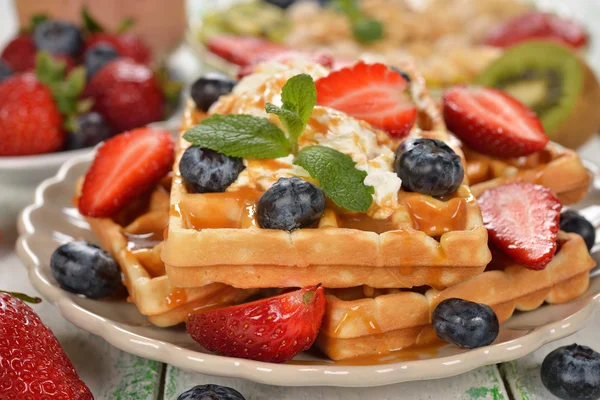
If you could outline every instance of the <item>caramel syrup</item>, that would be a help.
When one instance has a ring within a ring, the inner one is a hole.
[[[340,213],[337,219],[340,228],[347,228],[374,232],[380,234],[384,232],[395,230],[397,229],[397,227],[390,218],[381,220],[371,218],[366,214],[355,213],[350,214],[344,213]]]
[[[359,321],[368,328],[371,334],[376,334],[381,333],[381,329],[378,323],[373,319],[364,311],[360,305],[356,305],[358,306],[351,307],[344,315],[334,330],[334,334],[337,334],[340,329],[350,321]]]
[[[172,309],[179,307],[187,302],[187,296],[184,289],[174,288],[172,287],[166,299],[167,306]]]
[[[423,232],[430,236],[440,236],[447,232],[465,229],[466,223],[467,205],[464,199],[459,197],[455,197],[446,202],[442,202],[433,198],[429,199],[418,196],[407,196],[405,202],[411,215],[414,228]]]

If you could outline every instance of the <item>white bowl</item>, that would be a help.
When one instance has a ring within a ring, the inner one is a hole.
[[[78,238],[94,242],[95,238],[88,225],[72,204],[75,183],[86,171],[93,158],[91,153],[68,161],[55,176],[43,182],[36,191],[35,202],[24,210],[19,222],[21,235],[17,245],[17,253],[29,270],[29,278],[42,296],[56,305],[63,316],[73,324],[103,338],[116,347],[139,356],[164,362],[183,369],[205,374],[241,378],[281,386],[376,386],[415,380],[421,380],[453,376],[482,366],[516,359],[534,351],[546,343],[565,337],[584,327],[591,318],[600,301],[600,276],[594,271],[590,289],[582,296],[565,304],[544,306],[534,311],[516,314],[502,326],[499,337],[493,345],[467,351],[449,345],[442,348],[432,358],[409,361],[395,355],[385,364],[360,366],[336,364],[317,354],[301,354],[290,364],[274,364],[213,355],[205,352],[186,333],[182,327],[159,328],[150,324],[133,305],[124,300],[98,301],[77,296],[61,289],[50,273],[49,260],[53,251],[61,244]],[[600,180],[597,168],[592,170],[596,176],[593,187],[588,196],[579,206],[586,208],[586,215],[598,224],[600,216]],[[596,260],[600,253],[600,246],[596,246],[594,253]]]

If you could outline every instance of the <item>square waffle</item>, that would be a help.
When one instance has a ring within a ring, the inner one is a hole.
[[[486,230],[483,226],[478,205],[465,180],[455,194],[442,199],[399,190],[397,207],[384,219],[376,218],[371,209],[367,214],[348,213],[329,203],[316,229],[301,229],[291,232],[258,228],[254,215],[254,207],[263,192],[252,185],[252,177],[247,177],[251,184],[244,186],[236,182],[224,193],[195,194],[188,192],[177,167],[182,154],[190,144],[181,137],[175,162],[168,236],[161,255],[171,284],[177,287],[195,287],[218,281],[239,288],[298,287],[320,283],[329,288],[341,288],[364,285],[381,288],[403,288],[426,285],[442,289],[481,273],[490,260]],[[426,90],[423,78],[407,67],[405,71],[411,75],[411,91],[418,110],[418,123],[411,133],[412,137],[436,138],[447,142],[461,155],[460,149],[451,141],[439,112]],[[299,141],[300,147],[312,143],[310,139],[323,130],[317,114],[324,110],[318,106]],[[259,163],[263,170],[270,171],[269,180],[273,183],[281,176],[277,160],[246,160],[249,170],[252,163]],[[206,116],[189,104],[183,120],[183,133]],[[221,99],[212,112],[227,114],[229,104],[237,102],[235,93]],[[398,144],[383,132],[377,130],[377,140],[392,149]],[[253,94],[252,100],[263,105],[265,100],[259,93]],[[268,87],[270,92],[281,89]]]
[[[165,268],[160,256],[163,245],[163,233],[168,223],[169,211],[169,178],[155,188],[149,196],[141,196],[149,198],[149,202],[139,209],[139,204],[135,204],[114,219],[104,218],[85,218],[97,237],[102,248],[109,252],[118,263],[124,276],[124,282],[129,294],[128,300],[136,305],[139,311],[148,318],[151,323],[161,327],[172,326],[186,321],[188,315],[194,312],[236,304],[244,300],[256,291],[238,289],[219,283],[209,284],[201,287],[185,288],[175,288],[171,286],[165,273]]]
[[[582,295],[589,287],[589,271],[596,265],[580,235],[559,232],[559,250],[545,269],[540,271],[531,270],[518,265],[499,255],[494,254],[494,260],[485,272],[456,285],[441,291],[434,289],[418,291],[380,290],[362,287],[331,290],[327,297],[327,311],[316,345],[329,357],[336,360],[379,355],[415,345],[425,345],[439,340],[431,325],[431,313],[442,300],[450,298],[460,298],[489,305],[496,313],[500,322],[506,321],[515,310],[528,311],[538,308],[545,302],[553,304],[563,303]]]
[[[562,203],[566,205],[575,203],[583,199],[587,192],[591,177],[576,152],[565,148],[555,143],[550,142],[543,150],[528,156],[511,159],[501,159],[485,155],[463,146],[463,150],[467,161],[466,173],[469,179],[473,194],[477,197],[486,190],[509,182],[520,181],[539,184],[548,187],[558,196]]]

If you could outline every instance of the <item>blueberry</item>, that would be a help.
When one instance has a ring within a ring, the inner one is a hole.
[[[600,354],[588,347],[573,344],[571,345],[558,348],[547,355],[542,364],[541,369],[541,378],[544,385],[551,393],[563,400],[594,400],[600,398]]]
[[[11,67],[7,65],[4,61],[0,60],[0,82],[1,82],[5,79],[13,74],[14,72]]]
[[[81,52],[83,45],[83,37],[80,29],[74,25],[70,23],[62,21],[47,20],[36,26],[33,35],[35,44],[38,50],[45,50],[52,54],[61,54],[75,57]]]
[[[185,151],[180,161],[179,168],[184,181],[190,190],[195,193],[224,192],[237,178],[239,173],[245,169],[242,159],[230,157],[212,150],[192,146]]]
[[[262,195],[257,204],[257,219],[261,227],[267,229],[279,229],[289,231],[310,226],[321,218],[325,209],[326,198],[322,190],[314,184],[296,177],[290,178],[281,178],[268,190]]]
[[[411,82],[411,78],[410,77],[407,73],[400,69],[394,66],[389,67],[394,71],[398,73],[409,83]]]
[[[191,96],[195,103],[197,108],[205,112],[218,100],[220,96],[230,93],[237,82],[222,74],[218,73],[209,73],[194,82],[191,88]]]
[[[445,300],[438,304],[432,315],[432,320],[433,326],[438,336],[442,339],[463,348],[471,349],[489,345],[495,340],[499,332],[499,322],[495,313],[489,306],[457,298],[451,298]]]
[[[50,262],[51,273],[62,288],[73,293],[80,294],[93,299],[109,296],[122,287],[120,267],[109,253],[96,246],[90,244],[84,241],[74,241],[61,246],[52,254]]]
[[[263,0],[267,3],[274,5],[283,9],[285,9],[287,8],[296,2],[296,0]]]
[[[433,196],[442,196],[455,192],[463,181],[464,171],[460,157],[445,143],[436,139],[408,139],[399,145],[396,151],[394,167],[395,171],[402,181],[402,186],[405,191],[417,192]]]
[[[119,55],[115,48],[111,45],[107,43],[99,43],[86,51],[84,57],[84,63],[86,70],[86,75],[88,80],[106,64],[111,61],[119,57]]]
[[[244,396],[237,391],[231,388],[213,384],[207,385],[199,385],[181,394],[178,398],[178,400],[245,400]]]
[[[560,218],[560,229],[564,231],[579,234],[584,240],[588,249],[591,250],[594,245],[596,237],[596,231],[593,225],[589,221],[574,210],[567,210],[562,212]]]
[[[90,112],[79,115],[75,120],[74,130],[67,135],[67,149],[70,150],[79,149],[93,146],[113,136],[114,132],[103,117],[98,112]]]

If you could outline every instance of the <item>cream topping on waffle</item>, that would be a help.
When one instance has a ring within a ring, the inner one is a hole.
[[[364,183],[374,187],[374,202],[368,213],[373,218],[384,219],[390,216],[398,207],[398,192],[401,186],[401,180],[393,171],[393,154],[388,135],[365,122],[351,117],[344,113],[327,107],[316,106],[305,130],[298,140],[300,149],[312,145],[321,145],[333,148],[351,157],[357,163],[357,169],[367,172]],[[281,93],[283,86],[289,78],[302,73],[310,74],[315,80],[325,76],[329,73],[327,69],[317,64],[303,60],[295,60],[285,63],[265,63],[257,67],[254,73],[242,79],[230,95],[222,97],[210,110],[210,114],[249,114],[268,118],[273,123],[281,127],[278,116],[267,114],[264,108],[267,102],[282,106]],[[275,160],[244,160],[246,168],[228,190],[238,190],[243,187],[251,187],[266,190],[281,177],[309,175],[302,168],[293,165],[293,155]]]

